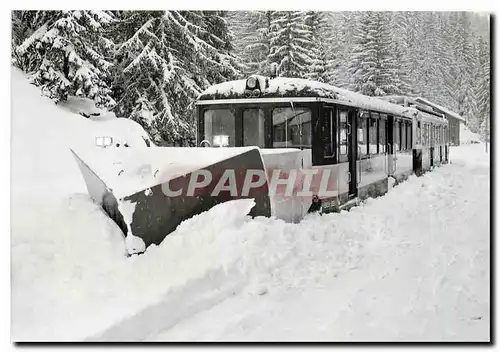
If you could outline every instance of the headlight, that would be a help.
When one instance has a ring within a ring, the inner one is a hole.
[[[103,147],[108,147],[112,145],[113,143],[113,138],[111,137],[104,136],[102,137],[97,137],[95,138],[95,142],[96,146]]]
[[[254,89],[256,87],[257,81],[255,77],[249,77],[247,80],[247,87],[250,89]]]
[[[213,136],[213,145],[219,147],[225,147],[229,146],[229,136],[227,135],[217,135]]]

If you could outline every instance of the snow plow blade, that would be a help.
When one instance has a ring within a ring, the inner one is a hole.
[[[249,169],[265,172],[263,161],[258,148],[227,148],[222,152],[214,153],[212,148],[146,148],[134,151],[132,148],[100,149],[87,158],[82,157],[72,150],[86,184],[89,193],[93,200],[102,206],[111,219],[121,228],[126,237],[133,235],[142,239],[145,245],[143,250],[152,244],[160,244],[167,235],[174,231],[181,222],[205,211],[220,203],[240,198],[254,198],[256,204],[250,212],[250,216],[271,216],[271,209],[267,181],[260,187],[252,189],[245,195],[242,189],[246,174]],[[237,191],[236,195],[228,190],[213,193],[215,188],[227,183],[218,184],[226,170],[234,170]],[[194,193],[189,194],[190,183],[200,182],[206,174],[211,174],[211,181],[202,187],[196,188]]]

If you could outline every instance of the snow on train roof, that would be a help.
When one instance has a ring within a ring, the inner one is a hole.
[[[454,112],[450,110],[445,107],[439,105],[424,98],[420,97],[416,97],[415,100],[427,105],[444,114],[463,122],[465,122],[465,118]]]
[[[278,77],[273,79],[269,79],[269,88],[261,89],[261,93],[259,97],[247,98],[256,101],[260,98],[306,97],[332,99],[349,106],[356,106],[361,108],[410,117],[417,111],[415,109],[401,106],[382,100],[367,96],[320,82],[297,78]],[[199,99],[200,105],[209,100],[243,99],[248,97],[245,95],[246,79],[221,83],[210,87],[200,94]],[[266,77],[261,76],[257,76],[261,87],[265,87],[265,83]]]

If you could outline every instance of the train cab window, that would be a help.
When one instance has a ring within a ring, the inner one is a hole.
[[[338,161],[339,163],[348,161],[348,149],[347,151],[348,145],[348,137],[349,131],[348,124],[347,120],[348,112],[344,110],[344,111],[340,110],[338,113],[338,131],[337,138],[338,154],[339,156]]]
[[[243,111],[243,146],[257,146],[263,148],[265,143],[264,126],[264,111],[261,109],[247,109]]]
[[[379,129],[378,136],[379,136],[378,140],[379,146],[379,153],[386,153],[386,119],[382,119],[382,117],[379,121],[378,127]]]
[[[368,145],[368,125],[369,113],[365,111],[359,113],[358,118],[357,137],[359,158],[369,154]]]
[[[295,108],[288,107],[284,108],[275,108],[272,113],[273,127],[273,148],[311,148],[312,133],[311,128],[311,111],[307,108]]]
[[[204,112],[204,139],[208,141],[213,146],[217,146],[221,147],[224,146],[235,147],[235,119],[234,110],[230,109],[209,109]]]
[[[378,136],[377,132],[378,128],[379,114],[377,113],[373,113],[373,111],[370,115],[369,126],[369,150],[370,154],[376,154],[379,152],[378,143]]]

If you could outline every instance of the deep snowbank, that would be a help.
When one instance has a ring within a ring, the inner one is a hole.
[[[419,178],[412,176],[408,181],[397,186],[383,197],[372,199],[348,212],[309,218],[297,225],[288,225],[269,219],[259,219],[244,224],[234,235],[241,238],[237,243],[246,243],[241,263],[251,272],[255,290],[248,290],[249,295],[238,295],[155,336],[153,340],[174,341],[290,341],[318,340],[341,341],[389,341],[393,340],[416,341],[484,341],[489,339],[489,190],[489,156],[479,144],[452,148],[452,164],[439,168]]]

